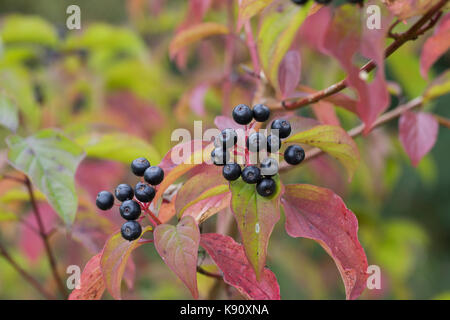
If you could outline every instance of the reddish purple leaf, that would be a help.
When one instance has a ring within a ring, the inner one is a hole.
[[[334,105],[326,101],[320,101],[312,105],[312,109],[317,119],[323,124],[340,126],[340,122],[335,111]]]
[[[154,233],[154,239],[155,247],[162,259],[169,267],[183,282],[191,292],[194,298],[198,299],[197,276],[197,264],[198,248],[200,240],[200,233],[197,225],[193,217],[189,216],[185,216],[180,221],[176,227],[168,224],[162,224],[156,227]]]
[[[275,275],[268,268],[264,268],[259,281],[257,281],[252,267],[249,263],[247,259],[242,246],[234,241],[231,237],[213,233],[201,234],[201,245],[208,253],[223,273],[223,278],[224,282],[236,288],[242,294],[249,299],[260,300],[280,300],[280,290]]]
[[[447,13],[442,19],[437,26],[433,35],[427,39],[423,47],[421,55],[420,64],[420,69],[421,75],[425,78],[427,78],[427,75],[430,68],[438,59],[442,55],[449,50],[450,46],[450,13]]]
[[[345,205],[341,198],[328,189],[305,184],[285,185],[285,192],[282,198],[282,203],[286,217],[286,232],[293,237],[302,237],[312,239],[318,242],[334,260],[338,268],[344,283],[347,299],[355,299],[362,293],[366,286],[367,270],[368,265],[366,256],[357,236],[358,222],[356,217]]]
[[[205,114],[205,108],[204,103],[205,95],[209,89],[209,85],[206,83],[202,83],[193,89],[190,96],[189,103],[191,110],[195,112],[196,115],[200,116],[204,116]]]
[[[103,279],[102,272],[100,267],[100,263],[102,252],[89,259],[81,275],[80,284],[80,289],[74,289],[69,296],[68,300],[99,300],[102,296],[104,292],[106,287],[105,283]]]
[[[295,50],[288,51],[280,64],[279,69],[278,75],[279,87],[281,91],[283,98],[287,98],[291,96],[295,91],[296,87],[300,81],[301,75],[301,60],[300,53]]]
[[[423,112],[417,112],[407,111],[399,118],[399,138],[406,152],[410,158],[414,166],[417,166],[420,161],[433,147],[437,139],[439,125],[436,119],[431,114]]]

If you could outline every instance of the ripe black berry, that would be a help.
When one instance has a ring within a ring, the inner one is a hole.
[[[237,138],[238,140],[237,134],[235,130],[230,128],[229,128],[222,130],[222,131],[215,139],[214,144],[216,148],[219,148],[228,149],[232,147],[237,143]]]
[[[230,152],[229,154],[228,150],[225,150],[219,147],[220,148],[215,148],[211,153],[211,158],[214,164],[220,166],[224,165],[229,162],[230,156]]]
[[[291,127],[290,123],[286,120],[282,119],[278,119],[274,121],[273,121],[271,125],[271,129],[274,130],[278,130],[278,134],[279,138],[285,138],[289,136],[291,132]]]
[[[294,4],[301,5],[305,4],[308,0],[291,0]]]
[[[258,152],[265,149],[267,144],[266,138],[263,133],[258,132],[254,132],[248,137],[246,143],[248,151],[249,150],[253,152]]]
[[[272,134],[267,136],[267,150],[269,153],[273,153],[278,151],[280,149],[281,145],[281,139],[276,135]]]
[[[349,3],[354,4],[362,4],[364,0],[347,0]]]
[[[276,159],[268,157],[269,158],[266,158],[262,161],[260,166],[261,168],[261,174],[265,176],[273,176],[277,174],[278,172],[278,163]]]
[[[226,180],[231,181],[237,180],[240,177],[241,173],[241,166],[236,163],[229,163],[231,164],[226,164],[223,168],[223,175]]]
[[[147,184],[146,183],[138,182],[135,187],[135,195],[138,200],[145,203],[150,202],[152,201],[155,195],[155,189]]]
[[[256,189],[258,193],[258,194],[264,197],[268,197],[272,195],[275,192],[276,188],[276,184],[274,180],[270,178],[264,178],[257,184]]]
[[[134,195],[134,192],[131,186],[127,184],[121,184],[117,186],[115,190],[115,195],[118,200],[123,202],[123,201],[132,199]]]
[[[149,166],[150,168],[150,162],[145,158],[141,157],[132,161],[131,165],[131,169],[133,173],[137,176],[143,176],[145,171]]]
[[[119,209],[121,215],[124,219],[129,220],[135,220],[140,217],[141,212],[141,208],[139,204],[136,201],[132,200],[125,200],[127,201],[123,202]]]
[[[260,169],[258,167],[251,165],[250,166],[246,166],[242,172],[242,178],[246,183],[250,184],[254,184],[260,181],[261,177]]]
[[[284,154],[284,158],[286,162],[292,165],[296,165],[300,163],[304,160],[305,156],[305,152],[303,148],[297,145],[291,145],[285,150]]]
[[[139,223],[135,221],[127,221],[122,225],[121,230],[122,237],[126,240],[131,241],[138,239],[141,235],[142,233],[142,229]]]
[[[112,208],[114,203],[114,199],[113,194],[107,191],[102,191],[98,193],[96,200],[96,204],[99,209],[104,210],[108,210]]]
[[[246,105],[242,104],[238,104],[233,110],[232,115],[235,122],[239,124],[244,125],[248,124],[252,121],[253,117],[253,113],[251,109]]]
[[[316,3],[321,4],[328,4],[333,0],[315,0]]]
[[[144,180],[152,185],[158,185],[163,181],[164,177],[164,172],[160,167],[156,166],[152,166],[148,168],[147,168],[144,173]]]
[[[268,107],[262,104],[258,104],[253,107],[253,116],[256,121],[260,122],[264,122],[268,120],[270,116],[270,111]]]

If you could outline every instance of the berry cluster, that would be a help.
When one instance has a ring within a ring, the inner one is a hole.
[[[309,1],[307,0],[291,0],[294,4],[301,5],[303,5],[307,3]],[[316,3],[326,5],[332,2],[332,0],[314,0]],[[365,1],[363,0],[347,0],[347,2],[354,4],[361,4]]]
[[[132,161],[131,166],[131,170],[136,176],[143,177],[145,182],[141,181],[136,184],[134,190],[129,184],[119,184],[115,190],[115,196],[121,203],[119,210],[121,216],[127,221],[121,226],[121,233],[124,239],[131,241],[135,240],[141,236],[142,229],[137,219],[140,217],[142,209],[147,210],[156,193],[154,186],[159,185],[163,180],[164,176],[164,172],[159,166],[151,166],[149,161],[144,158],[139,158]],[[107,191],[102,191],[97,194],[96,204],[99,209],[104,210],[108,210],[112,208],[114,204],[114,198],[111,192]]]
[[[240,104],[233,109],[232,115],[235,122],[246,127],[246,138],[244,152],[246,163],[243,170],[239,164],[232,161],[232,155],[239,154],[237,145],[238,136],[235,130],[230,128],[225,129],[215,138],[214,143],[215,148],[211,153],[211,157],[214,164],[220,166],[224,166],[222,172],[225,179],[229,181],[234,181],[241,177],[247,184],[256,184],[256,190],[261,196],[268,197],[272,195],[276,189],[276,182],[271,178],[278,173],[278,161],[270,156],[265,158],[260,162],[260,166],[250,164],[247,155],[251,152],[258,152],[266,149],[268,153],[277,153],[281,146],[281,139],[287,138],[291,132],[291,126],[288,120],[278,119],[272,122],[270,134],[266,137],[263,133],[259,132],[251,133],[247,138],[247,126],[254,120],[258,122],[264,122],[268,120],[270,116],[270,111],[268,107],[262,104],[257,104],[251,109],[248,105]],[[288,164],[296,165],[303,161],[305,154],[304,149],[297,145],[291,145],[284,151],[284,159]]]

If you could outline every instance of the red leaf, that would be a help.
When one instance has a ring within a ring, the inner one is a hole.
[[[100,266],[100,260],[103,253],[99,253],[91,258],[87,263],[81,275],[80,284],[80,289],[74,289],[69,296],[68,300],[99,300],[102,296],[106,287],[103,278]]]
[[[286,232],[293,237],[302,237],[316,240],[334,260],[339,270],[344,283],[347,299],[355,299],[362,293],[366,286],[367,258],[357,236],[358,224],[356,216],[347,208],[341,198],[328,189],[302,184],[287,185],[282,200],[286,217]]]
[[[300,80],[301,76],[301,61],[300,54],[297,50],[288,51],[280,64],[279,68],[278,77],[279,85],[283,98],[287,98],[293,94]]]
[[[242,294],[249,299],[260,300],[280,300],[280,290],[275,275],[268,268],[264,268],[259,283],[257,280],[254,272],[246,257],[242,246],[234,241],[231,237],[213,233],[201,234],[201,245],[208,253],[223,273],[223,278],[224,282],[236,288]]]
[[[198,248],[200,240],[200,233],[197,225],[193,217],[189,216],[185,216],[180,221],[176,227],[168,224],[161,224],[156,227],[154,233],[154,241],[155,247],[161,257],[168,266],[183,282],[191,292],[194,298],[198,299],[197,276],[197,264]]]
[[[420,161],[433,147],[437,139],[439,125],[436,119],[431,114],[423,112],[414,112],[408,111],[403,113],[399,120],[399,138],[406,152],[410,158],[414,166],[417,166]]]
[[[427,39],[423,47],[421,55],[420,64],[420,69],[421,75],[425,78],[427,78],[427,75],[430,68],[438,59],[442,55],[447,52],[450,47],[450,13],[447,13],[442,19],[437,26],[433,35]]]

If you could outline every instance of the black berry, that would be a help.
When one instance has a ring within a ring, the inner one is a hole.
[[[139,223],[135,221],[127,221],[122,225],[121,230],[122,237],[126,240],[130,241],[134,241],[140,237],[142,233],[142,229]]]
[[[152,201],[155,195],[155,189],[146,183],[138,182],[135,187],[135,195],[138,200],[145,203],[150,202]]]
[[[141,208],[139,204],[136,201],[132,200],[128,200],[124,202],[123,202],[119,209],[121,215],[124,219],[129,220],[135,220],[140,217],[141,212]]]
[[[260,169],[258,167],[251,165],[250,166],[246,166],[242,172],[242,178],[246,183],[250,184],[254,184],[260,181],[261,177]]]
[[[328,4],[333,0],[315,0],[316,3],[321,4]]]
[[[268,107],[262,104],[258,104],[253,107],[253,117],[256,121],[260,122],[264,122],[268,120],[270,116],[270,111]]]
[[[145,158],[141,157],[132,161],[131,165],[131,169],[133,173],[137,176],[143,176],[146,169],[150,167],[150,162]]]
[[[260,166],[261,168],[261,174],[265,176],[273,176],[277,174],[278,172],[278,163],[276,159],[268,157],[269,158],[266,158],[262,161]]]
[[[104,210],[108,210],[112,208],[114,204],[114,199],[113,194],[107,191],[102,191],[98,193],[96,200],[96,204],[99,209]]]
[[[271,129],[274,130],[278,130],[278,134],[279,138],[285,138],[289,136],[291,132],[291,127],[290,123],[286,120],[282,119],[278,119],[274,121],[273,121],[271,125]]]
[[[306,4],[308,0],[291,0],[294,4],[301,5],[305,4],[305,2]]]
[[[240,177],[241,173],[241,166],[236,163],[229,163],[231,164],[226,164],[223,168],[223,175],[226,180],[231,181],[237,180]]]
[[[238,139],[236,131],[233,129],[228,128],[223,130],[222,131],[215,139],[214,144],[216,148],[219,148],[228,149],[232,147],[237,143],[237,139]]]
[[[286,162],[292,165],[296,165],[300,163],[304,160],[305,156],[305,152],[303,148],[297,145],[291,145],[285,150],[284,154],[284,158]]]
[[[276,135],[272,134],[267,136],[267,150],[269,153],[273,153],[278,151],[280,149],[281,145],[281,139]]]
[[[211,153],[211,158],[214,164],[220,166],[224,165],[229,162],[230,157],[230,153],[225,148],[225,150],[219,147],[220,148],[215,148]]]
[[[257,184],[256,189],[258,193],[258,194],[264,197],[268,197],[272,195],[276,190],[276,184],[274,180],[270,178],[264,178]]]
[[[158,185],[163,181],[164,177],[164,172],[160,167],[156,166],[152,166],[148,168],[147,168],[144,173],[144,180],[152,185]]]
[[[115,195],[118,200],[123,202],[123,201],[132,199],[134,195],[134,192],[131,186],[127,184],[121,184],[117,186],[115,190]]]
[[[246,105],[242,104],[239,104],[233,109],[232,116],[235,122],[239,124],[244,125],[248,124],[252,121],[253,117],[253,113],[251,109]]]
[[[267,144],[266,138],[263,133],[257,132],[253,132],[247,139],[246,145],[248,150],[252,151],[253,152],[258,152],[265,149]]]

